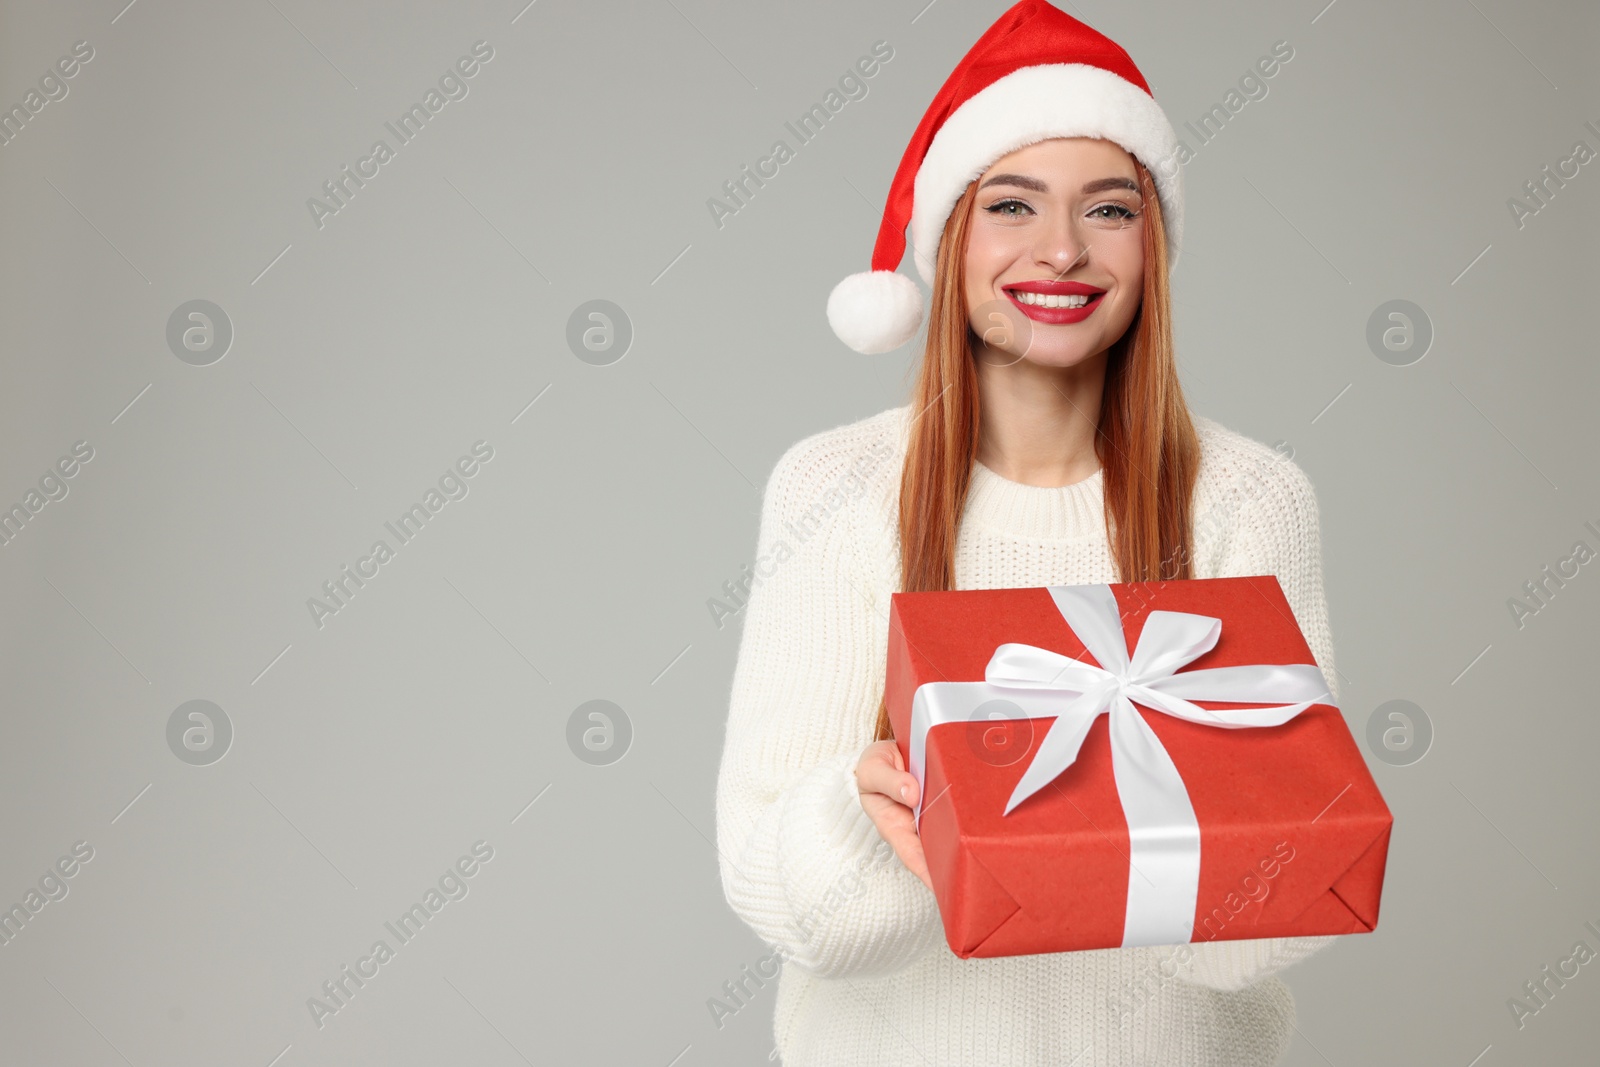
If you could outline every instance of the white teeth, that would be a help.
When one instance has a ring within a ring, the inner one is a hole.
[[[1090,295],[1058,295],[1044,294],[1022,291],[1012,291],[1018,301],[1025,304],[1049,308],[1079,308],[1085,306],[1090,300]]]

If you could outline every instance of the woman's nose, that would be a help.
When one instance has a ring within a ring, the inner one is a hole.
[[[1064,216],[1052,220],[1038,230],[1034,253],[1036,262],[1062,276],[1084,259],[1090,247],[1072,217]]]

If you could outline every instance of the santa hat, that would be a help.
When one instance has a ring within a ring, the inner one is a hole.
[[[1056,137],[1097,137],[1115,142],[1149,168],[1161,206],[1167,238],[1169,267],[1176,262],[1182,226],[1182,190],[1179,170],[1173,160],[1178,144],[1176,133],[1132,60],[1120,45],[1042,0],[1022,0],[1004,13],[974,44],[939,90],[912,137],[890,187],[869,270],[846,277],[830,293],[826,312],[835,334],[855,351],[869,354],[890,351],[912,338],[922,318],[922,296],[914,281],[896,271],[906,249],[905,230],[909,224],[916,270],[932,286],[938,245],[949,214],[969,184],[1002,156],[1035,142]]]

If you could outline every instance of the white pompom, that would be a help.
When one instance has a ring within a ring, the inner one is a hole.
[[[843,279],[831,292],[827,304],[828,320],[836,335],[853,350],[865,354],[883,353],[903,345],[914,335],[922,320],[922,296],[916,284],[909,278],[895,271],[880,270],[853,274]]]

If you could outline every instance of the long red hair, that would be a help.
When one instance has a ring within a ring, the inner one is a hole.
[[[1199,462],[1199,442],[1177,375],[1172,335],[1165,228],[1155,185],[1145,165],[1133,160],[1144,208],[1144,269],[1140,307],[1124,336],[1109,351],[1095,447],[1103,469],[1104,508],[1108,539],[1121,582],[1190,578],[1190,502]],[[964,265],[977,184],[976,178],[953,208],[938,250],[923,358],[910,409],[919,413],[910,430],[899,498],[900,591],[937,591],[954,589],[956,541],[976,456],[980,414],[974,342],[966,306]],[[886,703],[880,704],[875,740],[892,738]]]

